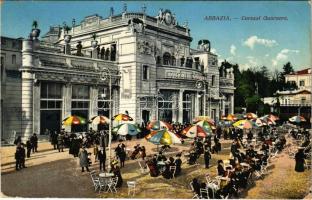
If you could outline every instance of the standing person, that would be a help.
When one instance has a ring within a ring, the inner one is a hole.
[[[52,144],[55,151],[57,148],[57,139],[58,135],[56,131],[52,132],[51,133],[51,146]]]
[[[142,161],[143,160],[144,160],[146,156],[146,151],[144,146],[142,146],[140,150],[141,154]]]
[[[37,151],[38,143],[38,138],[35,132],[32,137],[31,135],[31,137],[32,149],[33,153],[36,152],[39,152]]]
[[[22,141],[21,136],[19,136],[14,140],[14,144],[17,145],[22,143]]]
[[[98,151],[97,156],[98,161],[99,159],[100,165],[100,172],[103,168],[104,172],[106,169],[105,170],[106,155],[106,150],[105,152],[104,147],[100,147],[100,151]]]
[[[120,167],[124,167],[125,162],[126,158],[126,147],[122,142],[121,146],[120,157],[119,155],[120,163]]]
[[[208,170],[209,166],[209,162],[211,158],[210,149],[208,146],[205,146],[204,153],[205,168],[207,168]]]
[[[30,136],[26,142],[27,154],[27,158],[30,158],[31,151],[32,149],[32,145],[30,140]]]
[[[95,142],[94,145],[93,151],[95,158],[95,163],[98,159],[99,161],[98,156],[99,150],[97,145]]]
[[[58,134],[57,141],[57,147],[59,152],[62,152],[60,151],[65,152],[63,151],[64,145],[64,138],[63,134]]]
[[[175,176],[179,175],[181,172],[181,164],[182,166],[181,154],[180,153],[176,155],[175,163],[176,169]]]
[[[88,172],[90,171],[88,167],[89,163],[88,162],[88,153],[85,148],[85,146],[83,146],[78,155],[78,156],[80,160],[80,165],[82,169],[82,172],[84,172],[84,169],[85,167]]]
[[[19,150],[21,150],[20,155],[21,155],[20,160],[20,168],[26,168],[25,163],[26,155],[26,153],[23,142],[21,145],[21,149]]]
[[[304,151],[304,147],[300,147],[299,146],[298,151],[295,156],[296,165],[295,166],[295,171],[298,172],[304,172],[304,166],[305,158]]]
[[[21,153],[22,149],[21,151],[20,143],[19,143],[16,148],[15,156],[16,164],[16,169],[17,171],[21,169],[21,155],[22,157]]]

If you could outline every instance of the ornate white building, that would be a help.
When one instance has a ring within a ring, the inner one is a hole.
[[[51,27],[49,32],[44,35],[40,42],[38,38],[40,31],[37,27],[33,28],[29,39],[23,40],[21,75],[22,88],[21,93],[22,120],[21,126],[15,130],[25,137],[35,132],[43,134],[45,129],[60,131],[62,124],[62,119],[75,114],[89,119],[99,114],[109,116],[110,107],[113,114],[128,112],[138,124],[154,119],[176,122],[191,122],[194,117],[200,115],[207,115],[218,120],[221,114],[234,113],[234,77],[231,69],[227,70],[224,77],[219,76],[217,55],[210,52],[210,43],[207,39],[199,41],[197,50],[190,48],[192,40],[187,24],[180,26],[176,20],[175,15],[169,10],[160,10],[158,16],[152,17],[143,12],[127,12],[126,7],[122,13],[115,16],[112,9],[109,17],[105,19],[97,15],[85,17],[80,24],[76,24],[74,20],[70,29],[66,24],[62,27]],[[8,137],[14,128],[3,131],[3,138]],[[85,128],[65,127],[69,132],[73,128],[78,132]]]

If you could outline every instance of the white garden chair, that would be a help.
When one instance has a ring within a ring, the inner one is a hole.
[[[128,197],[132,192],[132,196],[136,195],[135,194],[136,188],[136,181],[127,181],[128,191]]]
[[[95,192],[98,188],[100,192],[101,188],[100,190],[101,187],[100,180],[98,176],[97,177],[95,171],[91,171],[90,174],[91,178],[94,188]]]
[[[107,184],[107,188],[108,186],[107,192],[109,192],[109,191],[113,193],[113,192],[117,193],[116,186],[118,181],[118,177],[113,178],[109,179],[108,183]]]

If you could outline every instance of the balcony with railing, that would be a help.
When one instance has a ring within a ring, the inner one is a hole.
[[[234,78],[230,77],[220,77],[220,84],[219,82],[220,87],[234,87]]]

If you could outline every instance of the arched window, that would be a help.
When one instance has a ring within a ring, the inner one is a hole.
[[[165,54],[164,52],[163,59],[163,64],[166,65],[171,65],[171,57],[170,53],[166,52]]]

